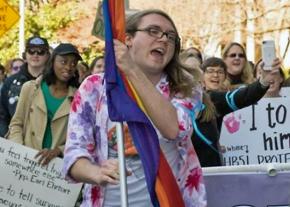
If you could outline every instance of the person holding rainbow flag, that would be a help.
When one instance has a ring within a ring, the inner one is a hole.
[[[121,19],[109,13],[121,7],[114,5],[106,4],[108,1],[104,1],[104,17],[108,16],[112,23],[112,34],[106,30],[105,72],[104,78],[97,74],[92,75],[85,79],[73,100],[69,121],[67,140],[64,155],[64,171],[66,179],[75,182],[84,182],[83,198],[82,207],[120,206],[120,194],[117,144],[116,143],[116,121],[124,121],[125,153],[125,161],[127,172],[128,202],[129,206],[144,207],[152,206],[157,207],[207,207],[206,195],[201,168],[190,138],[193,132],[192,119],[197,115],[201,105],[201,90],[199,86],[198,71],[194,77],[193,72],[179,62],[180,40],[176,27],[172,19],[165,12],[158,10],[144,10],[129,16],[126,22],[126,34],[123,39],[115,35],[116,30],[122,27],[114,26]],[[117,73],[117,78],[114,79],[113,75]]]

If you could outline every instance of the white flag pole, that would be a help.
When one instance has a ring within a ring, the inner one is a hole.
[[[121,207],[128,207],[128,203],[127,186],[126,169],[125,156],[124,143],[123,128],[123,124],[122,122],[118,122],[116,126],[117,141],[118,151],[119,168],[120,182],[121,201]],[[126,11],[129,7],[129,0],[125,0],[125,9]]]
[[[124,145],[123,127],[123,123],[122,122],[118,122],[116,126],[117,141],[118,151],[119,168],[120,182],[121,201],[121,207],[128,207],[127,187],[126,171]]]
[[[19,29],[19,57],[22,57],[22,53],[24,52],[25,48],[25,0],[20,0],[19,3],[19,12],[20,16]]]

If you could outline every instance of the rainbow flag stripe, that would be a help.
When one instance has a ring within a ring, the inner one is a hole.
[[[125,38],[125,17],[124,0],[103,0],[103,10],[105,30],[105,71],[106,91],[108,102],[108,106],[109,116],[112,121],[127,122],[134,143],[143,165],[147,186],[153,206],[172,207],[182,207],[184,204],[179,188],[169,165],[160,147],[158,137],[155,130],[147,116],[144,107],[132,85],[124,76],[121,71],[117,68],[114,54],[113,39],[117,39],[124,42]]]

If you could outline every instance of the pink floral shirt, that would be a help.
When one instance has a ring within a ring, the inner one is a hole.
[[[94,163],[99,164],[108,157],[108,109],[105,89],[102,76],[95,74],[87,78],[80,87],[75,96],[72,104],[68,127],[68,135],[64,155],[64,164],[63,169],[66,179],[72,182],[75,182],[68,173],[71,166],[81,157],[85,157]],[[205,188],[203,181],[202,172],[197,156],[191,141],[191,136],[193,131],[191,115],[187,112],[190,110],[196,112],[201,100],[201,90],[196,90],[191,98],[182,98],[175,97],[170,100],[177,110],[180,131],[176,141],[176,145],[179,154],[177,172],[175,176],[184,200],[186,207],[205,207],[207,202]],[[101,207],[103,203],[104,193],[104,187],[96,185],[85,184],[83,192],[83,198],[82,207]],[[168,99],[169,97],[169,85],[165,74],[155,88]]]

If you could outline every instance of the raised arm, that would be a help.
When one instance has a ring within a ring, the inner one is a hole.
[[[281,67],[281,62],[279,59],[275,59],[272,65],[272,71],[265,73],[264,72],[262,77],[258,80],[246,86],[226,92],[221,92],[213,91],[209,92],[211,99],[213,102],[220,117],[226,114],[244,107],[254,104],[258,101],[264,96],[267,91],[269,87],[271,78],[271,74],[279,72],[279,67]]]
[[[174,106],[171,104],[170,100],[166,98],[157,90],[155,86],[158,82],[162,76],[151,76],[145,75],[143,71],[135,64],[130,55],[127,47],[122,43],[116,40],[115,41],[115,49],[116,59],[118,67],[122,70],[135,89],[143,104],[148,116],[163,136],[168,139],[175,139],[178,135],[179,131],[178,124],[177,113]]]

